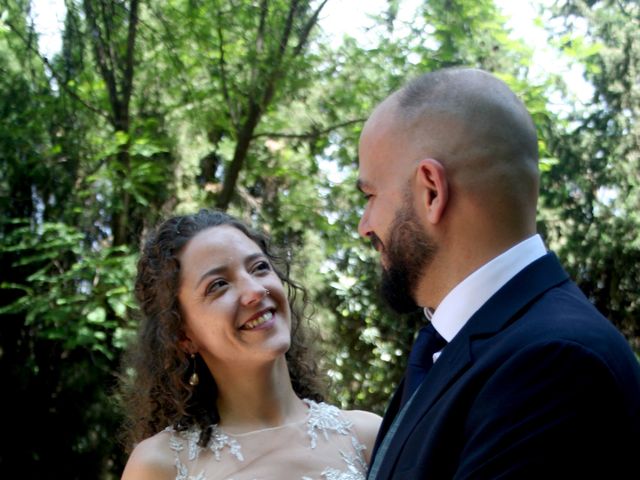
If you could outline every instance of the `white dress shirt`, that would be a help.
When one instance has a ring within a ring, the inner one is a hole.
[[[438,333],[448,342],[452,340],[472,316],[484,303],[517,274],[527,266],[547,253],[543,242],[540,236],[537,234],[517,244],[479,268],[468,276],[447,294],[435,311],[424,308],[425,316],[430,319]],[[435,362],[440,352],[436,352],[433,358]]]

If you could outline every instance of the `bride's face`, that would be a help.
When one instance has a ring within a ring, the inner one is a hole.
[[[187,336],[186,347],[190,353],[199,353],[213,371],[232,366],[246,366],[259,362],[270,361],[289,350],[291,317],[289,304],[282,283],[265,255],[257,244],[236,228],[229,226],[216,226],[201,231],[188,242],[179,257],[181,268],[181,280],[178,296]]]

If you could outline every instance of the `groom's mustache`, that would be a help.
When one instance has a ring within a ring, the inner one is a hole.
[[[371,242],[374,248],[379,252],[381,252],[383,248],[383,244],[381,240],[375,233],[371,232],[369,235],[369,239]]]

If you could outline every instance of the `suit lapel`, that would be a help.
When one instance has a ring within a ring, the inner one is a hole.
[[[406,406],[405,420],[398,427],[394,435],[392,445],[386,452],[379,469],[378,478],[390,478],[399,454],[402,450],[418,419],[424,416],[436,401],[459,376],[466,371],[471,363],[471,345],[474,339],[495,334],[517,319],[530,304],[548,290],[567,280],[568,276],[553,253],[548,253],[522,270],[489,299],[469,320],[463,328],[444,350],[417,391],[412,402]],[[381,441],[380,434],[376,444]],[[395,419],[398,406],[396,405]],[[385,432],[389,429],[387,424]]]
[[[398,413],[401,401],[404,382],[404,376],[393,395],[392,398],[387,407],[377,435],[373,450],[372,449],[371,462],[372,462],[384,438],[397,414]]]

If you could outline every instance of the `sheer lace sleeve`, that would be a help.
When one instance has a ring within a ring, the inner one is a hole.
[[[170,447],[175,457],[176,480],[260,480],[284,478],[306,480],[365,480],[367,466],[363,452],[366,448],[358,438],[352,424],[341,410],[331,405],[304,400],[308,407],[307,420],[281,426],[235,435],[225,433],[220,427],[214,425],[212,438],[205,449],[197,444],[200,432],[196,430],[180,432],[170,428]]]

